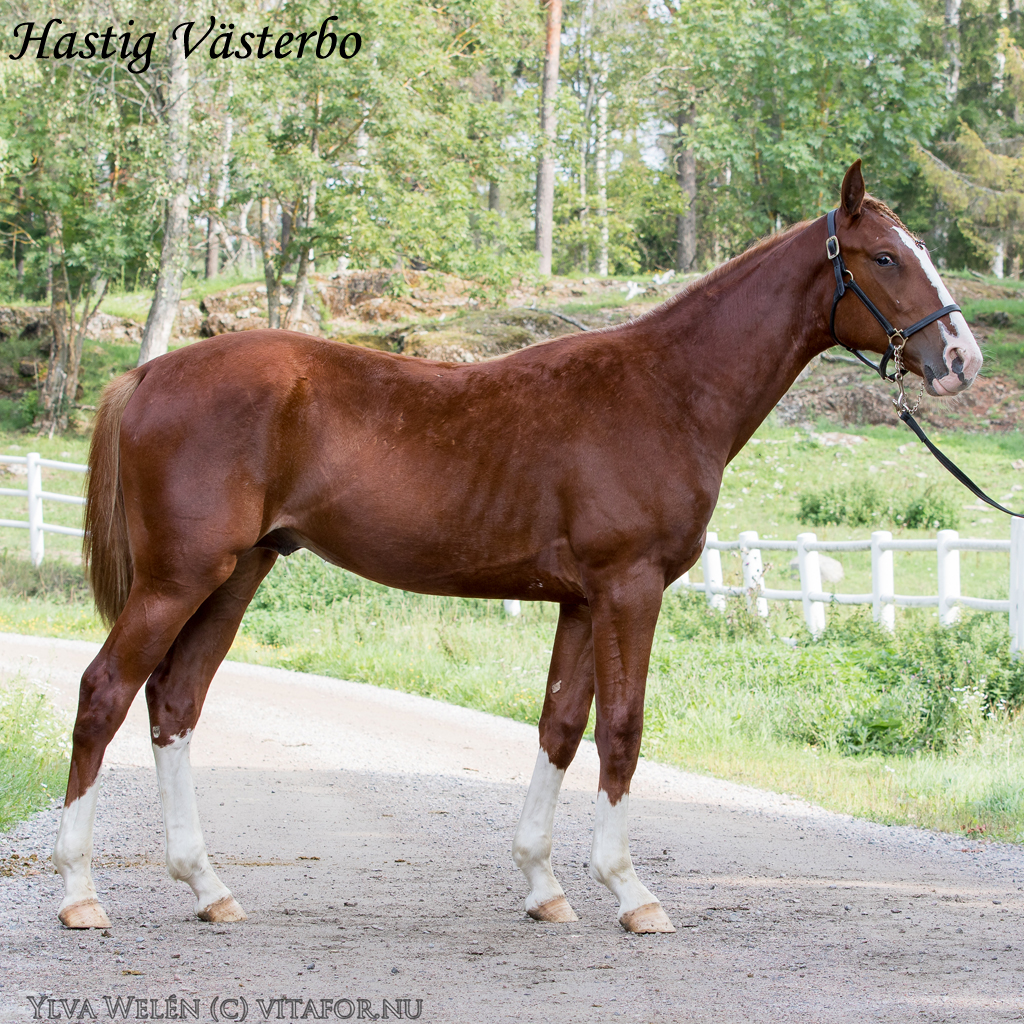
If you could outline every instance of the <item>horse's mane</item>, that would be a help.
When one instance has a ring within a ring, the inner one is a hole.
[[[658,306],[632,319],[629,323],[639,323],[661,314],[689,296],[714,284],[721,278],[770,249],[781,244],[808,226],[814,219],[809,219],[794,224],[783,231],[767,235],[755,241],[737,256],[720,264],[705,274],[690,282],[676,294]],[[891,220],[916,241],[916,237],[888,205],[874,196],[865,195],[862,206]],[[613,330],[616,328],[605,328],[601,330]]]

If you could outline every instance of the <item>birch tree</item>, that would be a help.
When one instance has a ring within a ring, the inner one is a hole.
[[[191,116],[191,98],[189,94],[189,72],[183,47],[172,42],[169,46],[168,76],[165,105],[162,114],[167,126],[167,195],[161,254],[154,295],[143,332],[138,362],[139,366],[167,351],[180,297],[189,251],[189,140]],[[178,9],[175,26],[185,20],[183,9]]]

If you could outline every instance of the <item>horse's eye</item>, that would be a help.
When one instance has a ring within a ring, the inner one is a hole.
[[[886,254],[878,256],[875,261],[878,266],[895,266],[896,264],[892,257]]]

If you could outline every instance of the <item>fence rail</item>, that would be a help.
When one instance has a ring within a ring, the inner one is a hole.
[[[38,453],[29,453],[25,456],[14,456],[0,455],[0,465],[26,465],[27,488],[0,488],[0,496],[11,497],[24,497],[28,504],[28,520],[0,519],[0,528],[28,529],[29,533],[30,554],[33,565],[38,566],[42,563],[45,549],[44,538],[46,532],[71,536],[84,537],[83,529],[46,523],[43,514],[43,500],[83,506],[87,501],[82,497],[43,490],[42,470],[46,468],[83,473],[88,473],[88,466],[42,458]]]
[[[874,619],[890,631],[895,627],[895,607],[937,607],[942,625],[953,624],[962,606],[989,612],[1008,612],[1012,653],[1024,649],[1024,520],[1012,518],[1010,540],[960,538],[956,530],[940,530],[933,540],[895,540],[889,531],[873,531],[870,540],[818,541],[814,533],[802,533],[793,541],[759,539],[756,531],[742,531],[736,541],[724,541],[709,531],[701,558],[704,582],[690,582],[688,572],[672,584],[673,588],[704,592],[711,607],[724,610],[726,596],[746,596],[761,617],[768,616],[768,600],[802,601],[806,625],[812,634],[819,634],[825,627],[825,604],[872,605]],[[994,600],[961,594],[960,551],[1002,551],[1010,554],[1008,600]],[[871,551],[872,593],[846,594],[825,592],[822,586],[819,551]],[[893,551],[933,551],[937,556],[937,595],[908,595],[895,592]],[[786,590],[764,587],[762,550],[794,551],[797,556],[800,590]],[[721,551],[739,551],[742,563],[743,586],[724,586],[721,559]]]

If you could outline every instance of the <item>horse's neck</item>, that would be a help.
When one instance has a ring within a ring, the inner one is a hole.
[[[819,229],[816,221],[803,230],[736,262],[667,310],[677,372],[687,375],[691,403],[716,409],[716,433],[732,457],[770,413],[811,359],[831,345],[827,330],[830,295],[824,247],[813,244]]]

